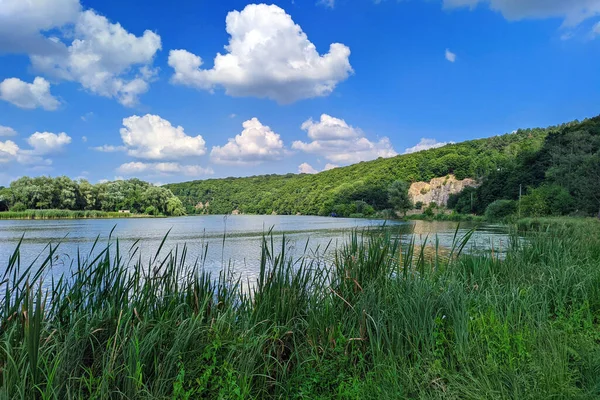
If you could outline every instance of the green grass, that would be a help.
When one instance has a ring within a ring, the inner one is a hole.
[[[531,232],[527,240],[513,240],[505,257],[461,254],[468,237],[456,239],[452,251],[424,251],[425,246],[403,245],[388,230],[356,234],[330,258],[288,258],[284,245],[276,249],[272,236],[264,239],[257,281],[234,281],[225,270],[219,277],[211,277],[202,270],[202,261],[186,263],[186,247],[161,256],[160,247],[149,262],[141,262],[137,252],[130,258],[128,249],[120,249],[117,241],[91,256],[74,254],[71,274],[48,280],[58,248],[50,247],[47,256],[32,266],[20,264],[19,247],[1,271],[0,346],[1,397],[21,399],[210,399],[598,399],[600,395],[600,238],[598,226],[587,225],[553,231]]]
[[[151,217],[143,214],[132,214],[113,212],[108,212],[92,210],[70,210],[48,209],[42,210],[10,211],[0,212],[0,220],[5,219],[90,219],[113,218],[128,218]]]
[[[581,217],[577,218],[571,217],[541,217],[537,218],[526,218],[518,219],[514,224],[521,232],[540,231],[574,230],[579,231],[594,232],[600,229],[600,220],[597,218],[589,218]]]
[[[429,216],[425,214],[418,214],[410,215],[405,218],[407,220],[413,220],[436,221],[442,221],[465,222],[482,222],[486,221],[485,217],[471,214],[465,214],[455,213],[447,214],[443,213],[439,213],[432,216]]]

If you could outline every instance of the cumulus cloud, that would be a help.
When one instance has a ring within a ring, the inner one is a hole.
[[[337,168],[339,167],[339,165],[330,163],[327,163],[324,168],[324,172],[325,171]]]
[[[0,163],[5,163],[10,161],[16,158],[20,150],[17,144],[10,140],[4,141],[5,142],[0,141]]]
[[[147,29],[140,38],[128,32],[118,23],[112,23],[105,17],[88,10],[79,14],[74,26],[72,43],[60,53],[43,55],[34,54],[30,56],[34,69],[59,79],[78,82],[89,91],[102,96],[115,98],[124,106],[134,106],[138,101],[138,96],[146,92],[155,73],[151,66],[156,52],[161,49],[161,37]]]
[[[213,69],[202,69],[203,61],[200,57],[185,50],[171,50],[167,63],[175,70],[171,82],[210,91],[217,87],[223,87],[228,95],[242,97],[248,96],[272,99],[280,103],[289,103],[302,99],[329,95],[335,88],[338,83],[346,79],[353,71],[349,61],[350,49],[345,45],[338,43],[331,44],[328,54],[320,55],[315,46],[301,29],[284,10],[275,5],[250,4],[241,11],[231,11],[226,18],[226,29],[230,37],[225,54],[216,54]]]
[[[486,4],[493,10],[499,12],[508,20],[534,19],[551,18],[563,18],[565,26],[574,26],[589,18],[600,15],[600,0],[443,0],[444,7],[448,8],[465,7],[475,8],[478,4]]]
[[[243,123],[243,131],[238,135],[231,139],[223,146],[216,146],[211,149],[211,158],[215,163],[235,165],[255,165],[263,162],[281,159],[285,151],[283,142],[278,134],[272,131],[270,127],[263,125],[256,117]]]
[[[310,142],[294,141],[291,148],[298,150],[319,155],[324,157],[330,161],[337,163],[346,164],[375,159],[379,157],[392,157],[397,155],[387,137],[382,138],[377,142],[373,142],[366,138],[364,134],[360,129],[350,126],[343,120],[323,114],[320,121],[316,122],[310,119],[303,123],[301,128],[306,131],[310,139],[314,139]]]
[[[75,21],[81,9],[79,0],[0,0],[0,51],[24,53],[34,52],[39,54],[60,51],[60,47],[52,40],[42,35],[41,32],[64,26]]]
[[[171,175],[182,174],[188,176],[212,175],[214,172],[211,168],[207,168],[196,165],[183,165],[173,162],[150,163],[136,162],[130,162],[121,165],[117,170],[119,172],[126,175],[135,175],[144,173],[148,173],[158,175]]]
[[[58,153],[63,150],[67,145],[71,143],[71,139],[65,132],[57,134],[47,132],[36,132],[28,138],[27,143],[32,147],[29,149],[22,149],[15,143],[9,140],[0,143],[0,162],[4,163],[10,161],[22,164],[43,166],[52,165],[52,160],[43,157]]]
[[[29,54],[34,69],[57,80],[75,81],[91,92],[102,96],[114,98],[127,107],[137,104],[139,95],[146,92],[156,73],[152,66],[155,53],[162,48],[160,36],[148,30],[138,37],[128,32],[118,23],[112,23],[106,18],[91,10],[83,11],[79,0],[0,0],[0,51],[23,53]],[[52,31],[52,36],[46,33]]]
[[[318,170],[317,170],[309,164],[305,162],[305,163],[300,164],[298,168],[298,173],[303,174],[315,174],[319,172]]]
[[[206,153],[205,141],[200,135],[193,137],[186,134],[183,127],[179,126],[175,127],[169,121],[164,119],[157,115],[148,114],[142,117],[136,115],[123,119],[124,128],[120,129],[121,137],[129,155],[137,158],[155,160],[180,159],[178,158],[193,156],[200,156]],[[107,148],[116,148],[113,146],[107,146]]]
[[[437,140],[433,139],[422,138],[416,146],[408,148],[405,150],[404,154],[409,154],[418,152],[431,149],[442,147],[454,142],[438,142]]]
[[[70,136],[63,132],[58,134],[47,132],[36,132],[27,139],[28,144],[32,147],[33,154],[40,155],[44,155],[53,154],[62,151],[66,145],[70,144],[72,140]]]
[[[6,79],[0,83],[0,99],[11,103],[19,108],[28,109],[42,108],[46,110],[56,110],[61,103],[50,93],[50,83],[41,77],[36,77],[32,83],[28,83],[16,78],[10,78]]]
[[[14,136],[18,133],[12,128],[7,126],[4,126],[0,125],[0,137]]]
[[[446,49],[445,53],[445,57],[449,62],[454,63],[456,60],[456,54],[452,52],[448,49]]]

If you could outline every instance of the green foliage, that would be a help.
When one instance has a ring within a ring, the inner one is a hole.
[[[410,185],[403,181],[397,180],[392,183],[388,189],[388,200],[394,209],[394,210],[406,215],[407,211],[408,211],[414,207],[409,197],[408,190],[409,192]]]
[[[185,261],[186,248],[152,256],[150,262],[123,257],[117,241],[91,254],[69,255],[73,262],[63,277],[46,280],[61,250],[54,247],[32,267],[20,264],[19,247],[8,261],[0,289],[1,398],[30,399],[328,399],[597,399],[600,395],[600,268],[600,221],[553,218],[539,223],[529,220],[526,240],[515,237],[501,258],[494,252],[475,255],[464,254],[470,235],[457,239],[451,250],[425,246],[420,252],[414,241],[398,238],[395,231],[379,230],[354,234],[328,257],[285,257],[286,240],[276,249],[273,238],[264,237],[255,281],[211,276],[202,269],[203,260]]]
[[[497,221],[502,220],[516,213],[517,211],[517,202],[512,200],[497,200],[489,205],[486,209],[485,214],[486,219],[493,221]]]
[[[435,203],[430,203],[426,209],[424,210],[423,215],[428,218],[431,218],[435,216],[435,212],[436,208],[437,208]]]
[[[11,211],[23,211],[29,209],[48,210],[97,211],[112,212],[120,210],[129,210],[133,213],[142,213],[151,206],[156,211],[153,215],[170,215],[177,216],[185,214],[185,210],[180,200],[168,189],[151,185],[138,179],[122,180],[91,185],[87,180],[74,181],[65,176],[54,178],[41,176],[36,178],[24,177],[12,182],[9,188],[0,189],[0,196],[8,202]]]
[[[349,209],[354,201],[364,201],[377,212],[392,208],[388,200],[388,187],[395,181],[399,180],[409,183],[420,181],[429,181],[433,178],[453,173],[460,178],[466,177],[483,178],[498,170],[505,170],[522,152],[535,152],[540,149],[548,133],[558,128],[521,130],[512,134],[454,144],[417,153],[359,163],[347,167],[337,168],[312,175],[306,174],[269,175],[240,178],[213,179],[165,185],[180,199],[189,214],[196,212],[194,208],[199,202],[210,204],[206,212],[210,214],[227,214],[237,209],[245,214],[269,214],[273,211],[281,215],[329,215],[333,212]]]
[[[600,116],[580,122],[576,121],[557,127],[548,129],[548,133],[540,147],[526,147],[520,152],[509,158],[498,168],[485,175],[482,185],[473,193],[472,189],[466,190],[449,200],[454,210],[465,213],[473,195],[473,212],[483,214],[487,207],[496,200],[518,200],[520,193],[523,194],[521,206],[522,216],[553,216],[575,214],[589,216],[596,215],[600,216]]]
[[[0,213],[0,219],[89,219],[112,218],[124,218],[137,217],[140,215],[127,213],[109,212],[94,210],[57,210],[53,209],[37,210],[32,210],[14,211],[14,206],[12,210]]]
[[[459,193],[450,195],[448,200],[447,207],[459,213],[464,214],[472,214],[475,210],[475,203],[477,196],[477,189],[473,187],[467,187]]]
[[[27,208],[25,204],[21,202],[17,202],[9,209],[12,211],[17,212],[21,212],[26,210]]]

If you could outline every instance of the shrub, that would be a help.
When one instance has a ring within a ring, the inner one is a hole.
[[[513,214],[517,211],[517,202],[512,200],[496,200],[487,207],[485,213],[486,219],[494,221],[503,219]]]
[[[153,206],[148,206],[145,210],[145,214],[149,215],[153,215],[154,216],[158,215],[158,210]]]
[[[12,206],[10,210],[12,211],[19,212],[25,211],[27,208],[23,203],[19,202],[17,202]]]

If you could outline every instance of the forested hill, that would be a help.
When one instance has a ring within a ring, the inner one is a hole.
[[[280,214],[295,214],[328,215],[333,212],[340,214],[361,213],[363,208],[377,211],[391,208],[388,202],[388,187],[393,181],[402,180],[407,182],[424,181],[454,173],[459,180],[468,177],[484,180],[492,175],[497,178],[500,171],[514,171],[530,161],[536,163],[537,172],[543,175],[549,167],[538,160],[548,138],[564,138],[564,134],[573,135],[585,124],[597,126],[600,121],[599,117],[581,122],[577,121],[544,129],[523,129],[513,133],[489,138],[469,141],[411,154],[359,163],[354,165],[338,168],[313,175],[303,174],[271,175],[237,178],[213,179],[165,185],[182,200],[188,212],[223,214],[238,210],[243,213],[269,214],[273,212]],[[488,204],[498,198],[503,198],[503,193],[493,193],[484,201]],[[540,185],[539,177],[530,177],[529,182],[533,185]],[[548,163],[549,154],[543,162]]]

